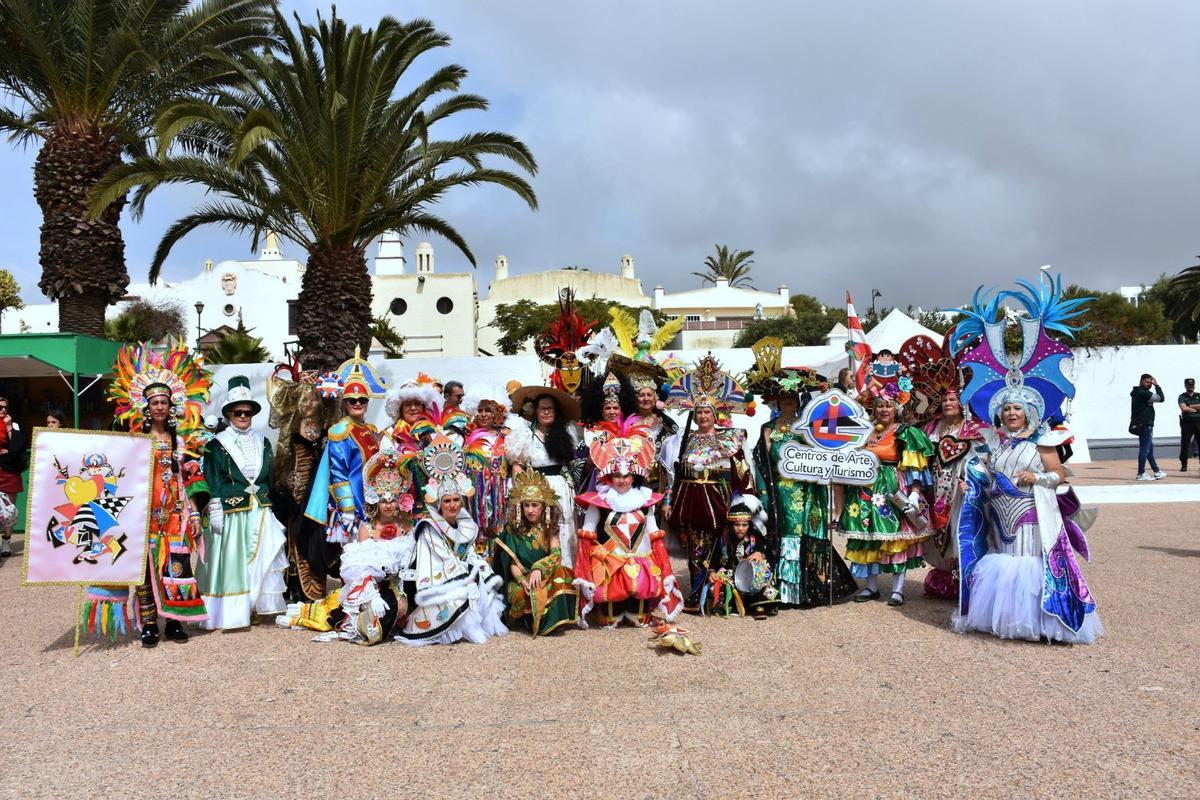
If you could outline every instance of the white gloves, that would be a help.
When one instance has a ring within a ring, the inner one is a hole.
[[[343,511],[339,513],[339,521],[342,528],[348,532],[355,530],[356,518],[355,514],[352,512]]]
[[[223,507],[220,498],[212,498],[208,505],[210,530],[217,535],[223,533],[224,519]]]

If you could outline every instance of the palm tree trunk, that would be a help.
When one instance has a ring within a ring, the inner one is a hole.
[[[302,351],[301,359],[307,369],[330,370],[354,355],[355,345],[361,345],[365,355],[370,346],[372,286],[364,252],[349,246],[319,248],[310,253],[297,303],[297,333]]]
[[[39,286],[45,295],[59,302],[59,331],[103,336],[105,308],[124,295],[129,281],[124,259],[124,243],[118,223],[124,199],[109,206],[97,220],[88,220],[86,213],[86,201],[89,193],[99,179],[121,160],[121,146],[110,136],[85,124],[61,123],[45,142],[35,161],[35,196],[43,214],[40,255],[42,274]]]

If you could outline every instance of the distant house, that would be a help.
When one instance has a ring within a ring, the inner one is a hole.
[[[714,286],[668,294],[661,285],[655,287],[651,306],[673,318],[682,317],[685,321],[679,340],[671,347],[692,350],[731,348],[742,328],[755,319],[787,316],[793,313],[787,284],[780,285],[775,293],[741,288],[731,287],[726,279],[717,279]]]

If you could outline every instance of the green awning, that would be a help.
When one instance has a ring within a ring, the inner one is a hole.
[[[85,335],[65,333],[0,334],[0,375],[8,377],[33,377],[54,376],[59,374],[97,376],[109,375],[122,343]]]

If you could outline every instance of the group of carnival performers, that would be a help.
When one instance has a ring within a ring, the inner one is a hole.
[[[217,432],[202,423],[212,384],[200,358],[180,346],[129,346],[120,352],[110,390],[119,424],[153,436],[155,456],[145,584],[135,587],[92,586],[85,594],[84,619],[91,629],[117,633],[137,624],[143,646],[188,639],[185,621],[213,629],[245,628],[260,614],[324,642],[481,643],[515,629],[540,637],[571,627],[662,626],[686,613],[771,618],[780,610],[884,599],[878,576],[891,574],[887,604],[904,605],[906,573],[927,566],[924,595],[955,602],[952,628],[1023,639],[1088,644],[1104,632],[1076,556],[1090,557],[1084,534],[1095,513],[1082,508],[1068,481],[1071,438],[1063,416],[1074,390],[1063,369],[1071,351],[1055,337],[1070,337],[1085,300],[1063,300],[1060,283],[1044,278],[1011,291],[979,292],[941,343],[922,336],[867,357],[832,382],[809,367],[782,365],[782,342],[767,337],[754,345],[754,367],[738,377],[709,354],[690,367],[661,351],[681,327],[612,309],[608,328],[582,320],[565,292],[559,317],[534,345],[550,372],[549,385],[465,386],[424,375],[389,389],[375,367],[357,353],[333,372],[304,372],[298,362],[279,366],[263,386],[274,443],[253,427],[263,408],[244,375],[228,379]],[[870,486],[830,485],[801,479],[784,463],[805,440],[806,408],[839,392],[870,415],[863,447],[879,462]],[[752,446],[732,415],[754,415],[757,395],[771,410]],[[389,423],[379,428],[367,421],[370,401],[384,399]],[[686,560],[686,573],[673,568],[668,543]],[[1017,330],[1007,326],[1008,306],[1023,310]]]

